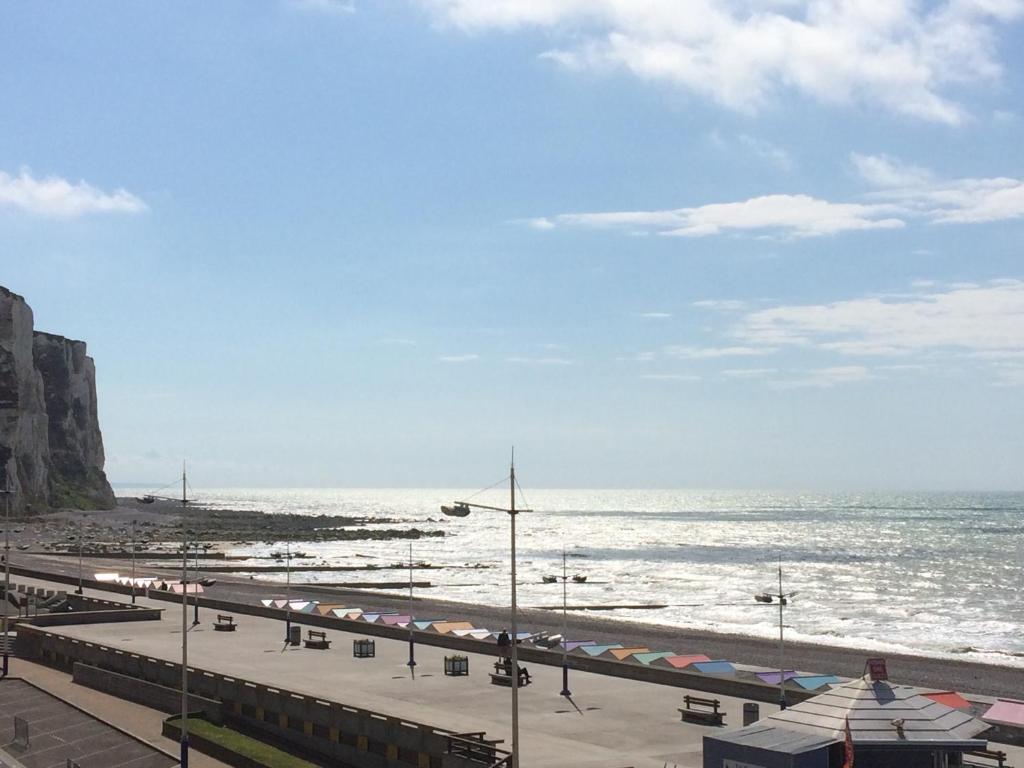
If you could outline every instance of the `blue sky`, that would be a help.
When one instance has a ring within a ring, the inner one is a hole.
[[[1020,489],[1024,452],[1024,155],[1024,1],[586,0],[283,0],[279,2],[16,4],[0,11],[0,282],[29,299],[38,328],[86,340],[96,361],[109,474],[116,481],[164,481],[187,456],[197,485],[478,486],[499,476],[514,442],[527,486]]]

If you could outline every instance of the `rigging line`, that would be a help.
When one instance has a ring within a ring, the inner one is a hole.
[[[506,476],[489,486],[481,489],[467,497],[463,500],[467,501],[506,482],[510,478],[507,474]]]
[[[528,500],[525,495],[517,479],[516,478],[515,484],[524,503],[524,508],[531,509]]]

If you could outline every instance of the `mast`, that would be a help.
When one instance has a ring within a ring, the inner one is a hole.
[[[519,768],[520,764],[519,741],[519,721],[518,698],[519,681],[517,611],[516,538],[515,475],[513,447],[510,471],[510,509],[509,513],[511,517],[511,612],[512,648],[511,652],[512,678],[512,768]]]

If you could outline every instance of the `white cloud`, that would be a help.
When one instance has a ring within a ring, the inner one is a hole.
[[[778,373],[778,369],[774,368],[746,368],[742,369],[726,369],[721,372],[722,376],[727,378],[742,379],[763,379]]]
[[[874,378],[868,369],[863,366],[839,366],[808,370],[798,378],[786,380],[776,380],[772,382],[773,386],[780,388],[818,387],[822,388],[833,387],[838,385],[862,382]]]
[[[747,308],[747,303],[739,300],[720,300],[709,299],[705,300],[699,300],[692,303],[694,307],[724,311],[741,311]]]
[[[851,161],[858,175],[870,184],[877,187],[900,187],[917,186],[930,182],[933,177],[931,172],[927,169],[909,165],[886,155],[865,155],[854,152],[851,155]]]
[[[475,361],[479,359],[479,355],[475,354],[463,354],[459,355],[451,355],[439,356],[438,361],[446,363],[463,363]]]
[[[936,223],[978,223],[1012,219],[1024,216],[1024,181],[1005,177],[940,180],[929,170],[905,164],[887,156],[870,156],[853,153],[851,159],[860,176],[871,185],[878,188],[872,197],[898,207],[905,216],[920,216]]]
[[[1024,0],[946,0],[927,4],[911,0],[789,0],[767,3],[748,0],[418,0],[441,21],[470,33],[493,29],[511,31],[525,27],[540,27],[565,44],[542,55],[571,70],[626,71],[644,80],[665,83],[742,112],[753,112],[772,102],[781,91],[792,90],[826,104],[861,103],[926,120],[954,124],[964,121],[965,110],[945,95],[949,88],[998,79],[1001,72],[995,37],[996,27],[1024,14]]]
[[[641,317],[647,319],[669,319],[673,317],[672,313],[662,312],[646,312],[641,314]]]
[[[646,228],[663,235],[693,237],[716,235],[731,231],[797,237],[809,237],[835,234],[846,231],[899,228],[905,225],[902,220],[891,216],[893,206],[885,204],[834,203],[804,195],[777,194],[753,198],[741,202],[710,204],[697,207],[650,211],[562,214],[544,219],[550,226],[568,226],[598,228]]]
[[[712,347],[668,346],[663,349],[666,356],[678,359],[711,359],[724,357],[747,356],[754,356],[775,353],[777,349],[766,346],[746,346]]]
[[[785,238],[801,238],[832,235],[850,231],[903,228],[909,219],[935,224],[963,224],[1001,221],[1024,217],[1024,181],[1006,177],[941,180],[927,169],[907,164],[885,155],[863,155],[852,152],[850,160],[858,175],[874,188],[863,201],[855,202],[832,202],[803,194],[772,194],[740,201],[664,210],[567,213],[530,220],[531,226],[547,229],[563,227],[640,229],[668,236],[701,237],[732,233]],[[714,308],[709,302],[694,305]],[[929,255],[929,251],[914,251],[918,255]]]
[[[1001,353],[1024,351],[1024,280],[1003,280],[979,286],[950,287],[943,291],[889,299],[873,297],[815,305],[780,306],[747,314],[735,330],[735,336],[749,344],[776,347],[784,345],[815,347],[848,355],[903,355],[935,351]]]
[[[0,208],[7,207],[38,215],[62,218],[71,218],[94,213],[139,213],[147,210],[146,204],[139,198],[123,189],[118,189],[108,194],[82,181],[72,183],[60,177],[52,176],[40,179],[33,176],[27,169],[22,169],[16,177],[0,170]]]

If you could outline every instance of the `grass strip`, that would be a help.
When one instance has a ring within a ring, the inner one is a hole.
[[[231,751],[256,761],[268,768],[319,768],[315,764],[289,754],[277,748],[226,727],[216,725],[204,719],[189,716],[188,723],[189,733],[202,737]],[[170,721],[180,725],[180,716]]]

